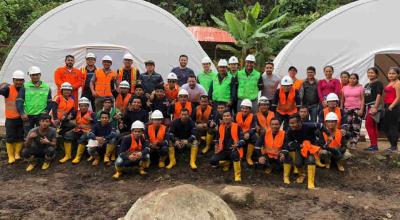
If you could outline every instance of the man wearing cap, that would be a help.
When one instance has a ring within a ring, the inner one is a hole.
[[[228,74],[233,75],[231,76],[236,77],[239,69],[239,61],[237,57],[233,56],[231,58],[230,56],[228,63],[229,61],[229,70]]]
[[[89,52],[86,56],[86,66],[81,68],[82,76],[82,84],[83,82],[82,89],[82,93],[81,97],[85,97],[90,100],[91,107],[93,112],[96,112],[95,105],[95,100],[90,89],[90,82],[96,70],[95,62],[96,64],[96,58],[95,54]]]
[[[177,101],[178,97],[178,92],[179,94],[180,87],[178,84],[178,79],[175,73],[169,73],[167,78],[167,82],[164,86],[166,96],[169,102]]]
[[[186,90],[189,94],[189,101],[195,106],[197,106],[198,105],[200,101],[200,97],[204,95],[207,95],[207,93],[203,86],[197,83],[196,76],[192,75],[191,74],[188,78],[188,82],[181,87],[181,88]]]
[[[130,86],[128,82],[126,81],[122,81],[119,85],[119,93],[116,99],[115,106],[123,115],[129,104],[129,102],[132,96],[129,92],[130,88]]]
[[[41,75],[41,71],[39,67],[33,66],[28,71],[31,81],[25,82],[23,87],[19,91],[18,96],[16,101],[17,105],[17,110],[21,117],[24,122],[24,129],[25,137],[32,128],[38,125],[39,121],[39,118],[42,113],[49,113],[51,109],[52,103],[52,98],[50,86],[46,83],[40,80]]]
[[[149,143],[150,153],[152,159],[154,155],[155,156],[159,158],[159,162],[158,164],[159,168],[164,168],[165,166],[165,161],[168,154],[168,140],[167,136],[168,132],[168,128],[162,123],[164,118],[162,112],[156,110],[152,113],[151,118],[151,122],[147,127],[144,134]]]
[[[203,71],[200,72],[197,76],[197,80],[199,84],[203,86],[206,91],[207,93],[214,78],[217,74],[216,73],[212,71],[211,66],[212,61],[211,60],[209,57],[204,57],[202,60]]]
[[[181,117],[180,113],[183,108],[187,109],[187,110],[192,119],[194,115],[194,105],[188,100],[189,98],[189,94],[185,89],[181,89],[178,94],[178,101],[171,105],[170,106],[168,110],[168,115],[170,115],[172,121]]]
[[[216,103],[218,102],[222,102],[227,103],[227,105],[231,108],[236,108],[233,104],[236,100],[236,78],[231,75],[227,73],[227,63],[225,59],[221,59],[218,63],[218,73],[212,80],[208,94],[210,98],[214,102],[214,107],[216,107]]]
[[[112,58],[107,55],[102,58],[102,60],[103,68],[100,68],[96,69],[95,73],[91,80],[90,84],[90,88],[93,96],[95,99],[95,107],[96,111],[98,111],[102,109],[104,100],[105,98],[109,98],[113,99],[113,91],[115,90],[116,86],[116,79],[117,75],[115,73],[111,68],[112,62]]]
[[[275,117],[275,113],[269,110],[270,103],[268,99],[266,97],[262,96],[258,99],[258,111],[256,115],[257,121],[257,127],[256,125],[257,134],[259,135],[267,130],[270,126],[271,119]]]
[[[262,91],[261,90],[261,95],[269,99],[267,100],[272,100],[277,89],[280,81],[280,79],[277,75],[273,74],[274,68],[274,64],[271,62],[266,62],[264,73],[263,72],[262,76],[264,87]]]
[[[4,96],[5,100],[5,113],[6,119],[5,123],[6,133],[6,148],[8,156],[8,163],[13,164],[17,160],[21,159],[20,153],[22,149],[23,145],[24,137],[22,130],[23,130],[23,122],[20,115],[17,110],[16,102],[19,92],[23,86],[25,73],[20,70],[16,70],[12,76],[13,81],[12,85],[5,83],[0,84],[0,95]]]
[[[159,73],[155,72],[155,65],[154,61],[150,60],[146,60],[145,63],[146,72],[141,74],[140,73],[139,79],[143,87],[145,93],[148,98],[150,96],[157,86],[161,85],[162,87],[163,83],[163,79],[161,75]]]
[[[192,75],[194,76],[195,75],[193,70],[187,67],[188,60],[188,56],[183,54],[179,56],[179,65],[181,66],[177,67],[174,68],[170,71],[176,74],[178,81],[178,85],[181,86],[186,83],[187,83],[188,79],[189,76]]]
[[[123,67],[117,70],[117,85],[123,81],[127,81],[130,85],[131,90],[129,91],[132,93],[134,92],[136,84],[137,84],[139,79],[140,73],[138,69],[133,66],[133,58],[132,54],[128,53],[124,55],[123,60]]]
[[[74,67],[75,60],[74,56],[68,54],[65,58],[65,66],[57,68],[55,72],[54,73],[54,81],[56,85],[58,88],[57,94],[61,96],[61,85],[66,82],[70,83],[72,85],[73,91],[72,89],[72,94],[74,101],[74,106],[75,110],[78,110],[78,91],[79,89],[83,84],[82,78],[83,79],[82,73],[79,69],[75,68]]]
[[[239,71],[237,76],[238,82],[238,105],[245,99],[249,99],[252,103],[253,107],[252,108],[253,113],[255,113],[257,108],[257,100],[259,91],[263,89],[263,81],[260,72],[259,72],[253,68],[256,62],[254,55],[251,54],[246,57],[245,68]],[[240,110],[240,106],[238,106],[237,109]]]
[[[293,88],[297,91],[299,91],[300,90],[303,83],[303,80],[300,80],[296,78],[297,73],[298,71],[296,67],[292,66],[290,66],[288,70],[288,75],[292,78],[293,82]]]

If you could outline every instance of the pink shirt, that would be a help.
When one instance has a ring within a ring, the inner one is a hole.
[[[318,86],[318,95],[321,102],[325,100],[326,96],[330,93],[334,93],[340,96],[341,83],[340,82],[338,79],[332,79],[328,81],[325,79],[323,80],[319,80],[318,83],[317,88]]]
[[[361,104],[362,99],[361,96],[363,96],[364,92],[364,88],[360,85],[352,87],[348,85],[342,88],[342,90],[344,97],[344,108],[348,110],[355,109],[360,109],[362,102]]]

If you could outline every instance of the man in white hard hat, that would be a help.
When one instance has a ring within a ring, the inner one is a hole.
[[[136,166],[139,166],[139,171],[140,175],[146,175],[147,173],[145,170],[147,164],[150,159],[150,149],[148,143],[145,139],[143,134],[145,129],[145,127],[143,123],[139,121],[135,121],[131,127],[131,135],[125,136],[122,141],[120,151],[117,159],[115,163],[115,167],[116,171],[112,178],[117,179],[121,177],[123,169]]]
[[[293,82],[292,78],[289,77],[291,76],[286,76],[282,78],[281,82],[281,86],[276,92],[274,96],[274,98],[272,102],[272,109],[276,111],[277,117],[280,119],[281,123],[284,123],[284,130],[286,130],[288,123],[289,116],[298,113],[298,108],[302,107],[301,106],[301,103],[300,98],[298,92],[293,87]]]
[[[270,103],[267,97],[261,96],[258,100],[258,111],[256,115],[257,120],[257,127],[256,125],[257,134],[259,135],[267,130],[270,126],[271,119],[275,117],[275,113],[272,111],[270,111]]]
[[[164,85],[163,78],[160,74],[155,71],[155,62],[152,60],[147,60],[143,63],[145,63],[146,72],[140,74],[139,79],[143,87],[145,94],[147,98],[150,98],[150,96],[157,86]]]
[[[221,102],[223,102],[227,104],[229,108],[234,108],[235,110],[236,106],[232,104],[235,102],[237,98],[236,97],[237,93],[236,92],[236,78],[229,74],[228,74],[227,70],[227,66],[228,66],[227,62],[225,59],[221,59],[218,63],[218,74],[213,78],[208,94],[211,100],[215,103],[213,107],[216,107],[216,103]]]
[[[215,76],[217,75],[211,68],[212,63],[211,59],[207,56],[202,59],[202,64],[203,70],[197,75],[197,79],[200,85],[202,85],[206,91],[207,92],[208,92],[211,84]]]
[[[6,147],[8,158],[8,163],[11,164],[15,163],[15,161],[21,159],[20,153],[22,149],[23,145],[24,137],[23,132],[23,122],[19,113],[17,109],[16,101],[20,90],[23,86],[25,77],[25,72],[18,70],[13,73],[12,77],[13,83],[11,84],[4,83],[0,84],[0,95],[4,96],[5,102],[5,115],[6,119],[5,123],[6,133]]]
[[[240,110],[239,104],[245,99],[249,99],[252,103],[252,109],[253,113],[256,113],[257,107],[257,100],[259,91],[263,89],[263,81],[260,72],[254,69],[254,67],[256,60],[254,55],[251,54],[246,57],[245,62],[245,68],[239,71],[237,75],[238,85],[238,91],[237,89],[238,97],[238,105],[237,109]]]
[[[129,91],[132,93],[134,92],[136,84],[138,84],[139,80],[140,74],[139,70],[133,65],[133,58],[132,54],[128,53],[126,53],[123,58],[123,67],[122,67],[117,70],[117,87],[121,81],[127,81],[130,85],[131,90]]]
[[[95,107],[96,111],[98,111],[103,108],[103,103],[105,98],[112,98],[113,100],[113,92],[115,92],[117,75],[116,74],[111,68],[112,62],[112,58],[107,55],[102,58],[102,62],[103,68],[100,68],[96,69],[95,73],[91,80],[90,87],[92,94],[95,99]]]
[[[188,82],[181,87],[181,88],[186,90],[189,94],[189,101],[195,106],[197,106],[199,104],[200,98],[202,95],[207,95],[207,93],[204,87],[198,83],[197,82],[196,76],[192,75],[191,74],[188,78]]]
[[[229,68],[228,75],[230,75],[233,77],[232,80],[234,92],[234,95],[232,95],[232,102],[230,106],[230,107],[236,115],[237,111],[238,113],[237,105],[238,107],[237,92],[238,84],[237,77],[239,69],[239,61],[237,57],[233,56],[229,58]]]
[[[175,67],[170,71],[176,74],[178,79],[178,85],[181,86],[186,83],[187,83],[189,75],[195,75],[193,70],[191,68],[187,67],[188,60],[188,56],[183,54],[179,56],[179,67]]]
[[[257,138],[256,135],[256,118],[254,114],[252,112],[252,102],[248,99],[244,99],[241,103],[241,107],[240,111],[236,114],[235,119],[235,121],[243,131],[244,139],[246,143],[247,147],[246,154],[246,159],[247,163],[250,167],[254,165],[253,158],[253,154],[255,147],[255,143]]]
[[[180,87],[178,84],[178,79],[175,73],[169,73],[167,78],[167,82],[164,86],[166,96],[169,102],[177,101],[178,99],[178,95],[180,88]]]
[[[327,107],[326,107],[320,112],[318,122],[321,123],[325,123],[325,118],[328,113],[333,112],[337,115],[338,119],[337,122],[338,128],[342,128],[346,129],[348,126],[346,118],[346,114],[344,110],[340,109],[339,104],[339,98],[335,93],[331,93],[327,95],[326,99]]]
[[[236,77],[239,69],[239,61],[237,57],[233,56],[231,57],[230,57],[228,62],[229,66],[229,70],[228,74],[233,75],[231,76]]]
[[[156,156],[160,159],[158,164],[159,168],[164,168],[165,166],[165,161],[168,154],[168,140],[167,136],[168,132],[168,128],[163,123],[164,118],[162,112],[158,110],[155,110],[151,115],[151,122],[147,127],[145,131],[145,136],[148,141],[150,150],[151,157]]]
[[[73,89],[72,91],[72,95],[74,100],[74,106],[75,110],[78,110],[78,91],[80,87],[82,87],[83,83],[85,83],[81,80],[83,79],[82,73],[79,69],[74,67],[75,61],[75,57],[71,55],[67,55],[65,58],[65,66],[59,67],[55,70],[54,75],[54,81],[58,89],[57,94],[61,96],[61,88],[62,84],[66,82],[70,83]]]
[[[178,94],[178,101],[174,103],[171,105],[170,106],[168,110],[168,115],[170,115],[171,119],[172,120],[180,118],[180,113],[183,108],[187,109],[189,113],[189,115],[193,118],[192,116],[194,115],[194,108],[195,108],[191,102],[189,100],[189,93],[184,89],[180,89],[179,93]]]
[[[264,70],[264,72],[262,75],[263,82],[264,86],[263,90],[261,92],[261,96],[264,96],[270,100],[272,100],[277,89],[281,79],[276,75],[272,72],[274,72],[274,63],[272,62],[266,62]]]
[[[85,97],[90,100],[91,107],[93,112],[96,112],[95,105],[95,100],[90,89],[90,82],[96,70],[97,69],[95,65],[96,63],[96,55],[93,53],[87,53],[86,58],[85,56],[86,61],[86,65],[83,67],[81,69],[83,79],[82,80],[83,85],[82,86],[82,93],[81,97]]]
[[[21,117],[24,122],[24,129],[25,137],[32,128],[38,125],[39,121],[39,118],[42,113],[49,113],[51,109],[52,105],[52,96],[50,86],[46,83],[41,80],[41,72],[40,68],[36,66],[30,67],[28,72],[31,79],[29,82],[25,82],[23,87],[19,91],[18,96],[16,101],[17,105],[17,110]]]
[[[129,92],[130,90],[130,84],[126,81],[122,81],[119,85],[119,93],[117,97],[116,96],[115,107],[123,114],[124,114],[126,109],[127,109],[132,96]]]

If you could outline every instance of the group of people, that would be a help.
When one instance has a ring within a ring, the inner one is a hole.
[[[218,61],[217,72],[213,72],[211,58],[205,57],[202,61],[202,71],[196,74],[187,66],[188,56],[182,54],[179,58],[179,66],[172,69],[165,83],[162,76],[155,71],[155,61],[144,61],[146,72],[142,73],[133,64],[133,56],[129,54],[124,55],[122,66],[115,72],[112,68],[113,60],[109,55],[102,58],[102,67],[96,67],[96,55],[89,52],[86,56],[86,65],[80,69],[74,68],[75,58],[69,54],[65,59],[65,66],[59,67],[54,74],[54,81],[57,86],[57,93],[53,98],[49,84],[41,80],[41,69],[33,65],[28,71],[30,80],[25,82],[25,72],[18,70],[13,73],[13,84],[0,84],[0,94],[5,97],[6,131],[6,144],[9,165],[24,157],[29,164],[26,170],[31,172],[36,166],[39,159],[43,159],[42,169],[47,169],[56,156],[57,141],[64,147],[64,157],[58,161],[62,163],[72,160],[72,164],[79,164],[87,151],[89,161],[96,167],[102,160],[107,165],[115,164],[114,178],[119,179],[126,168],[137,167],[141,175],[147,175],[146,169],[153,163],[160,168],[172,169],[177,163],[175,155],[190,152],[190,169],[197,170],[197,153],[210,154],[210,166],[228,171],[233,166],[235,181],[241,181],[241,162],[262,169],[268,175],[273,169],[283,170],[284,184],[290,184],[291,171],[297,175],[296,183],[303,183],[307,174],[307,188],[313,190],[316,167],[330,168],[335,163],[339,171],[345,171],[344,162],[346,149],[355,147],[359,139],[362,117],[366,118],[366,126],[371,142],[368,151],[377,151],[378,121],[383,117],[392,152],[397,150],[400,87],[399,80],[400,70],[392,67],[388,73],[389,85],[384,88],[382,83],[378,81],[378,72],[375,67],[368,70],[369,83],[364,87],[359,84],[357,74],[342,73],[340,80],[333,78],[334,69],[330,65],[324,68],[326,79],[315,79],[316,69],[312,66],[307,68],[307,79],[296,79],[297,69],[290,66],[287,76],[281,78],[274,74],[274,63],[266,62],[264,74],[255,69],[255,57],[251,55],[246,56],[244,68],[240,70],[238,58],[222,59]],[[215,152],[209,153],[213,147]]]

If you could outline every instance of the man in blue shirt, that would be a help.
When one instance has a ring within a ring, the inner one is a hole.
[[[193,70],[187,67],[188,60],[188,56],[186,55],[180,55],[179,60],[180,66],[174,68],[170,71],[176,74],[178,78],[178,82],[179,86],[181,86],[187,82],[189,75],[195,75]]]

